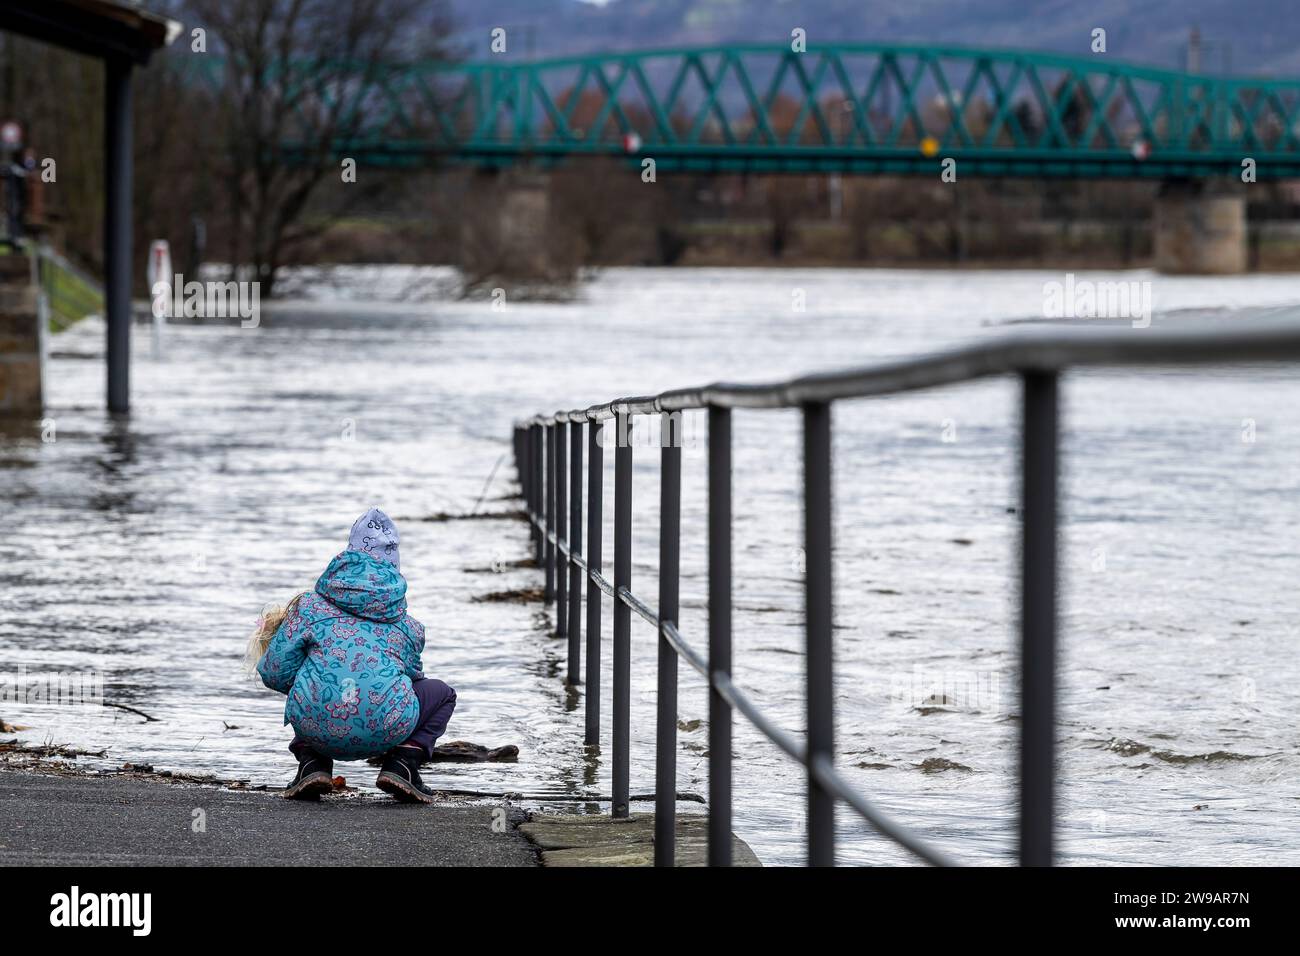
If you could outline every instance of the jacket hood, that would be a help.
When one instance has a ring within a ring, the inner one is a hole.
[[[339,608],[355,616],[375,621],[391,623],[400,619],[406,611],[407,582],[394,565],[358,551],[346,550],[334,557],[315,585],[316,592]]]

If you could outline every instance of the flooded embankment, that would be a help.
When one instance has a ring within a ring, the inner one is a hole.
[[[145,327],[136,330],[133,416],[115,421],[103,413],[102,329],[89,321],[52,340],[46,427],[9,426],[0,438],[0,493],[6,518],[0,541],[0,672],[95,674],[108,707],[3,700],[0,718],[31,728],[3,738],[83,750],[82,767],[136,765],[278,787],[292,772],[280,699],[242,671],[243,644],[261,606],[312,586],[364,507],[379,504],[400,523],[411,612],[427,626],[426,670],[457,687],[459,703],[448,738],[520,747],[518,763],[440,764],[428,776],[451,789],[528,794],[532,804],[574,809],[563,797],[609,793],[608,753],[583,752],[582,691],[567,691],[550,609],[541,606],[507,452],[512,421],[532,413],[715,380],[761,380],[932,350],[1041,316],[1049,273],[825,270],[608,270],[573,303],[492,305],[402,294],[410,270],[367,270],[339,275],[330,292],[265,306],[258,329],[220,321],[170,325],[155,359]],[[1162,369],[1068,375],[1064,383],[1060,774],[1061,848],[1067,863],[1300,864],[1295,781],[1300,765],[1300,665],[1289,649],[1298,627],[1295,575],[1300,521],[1300,381],[1294,368]],[[836,762],[878,804],[963,861],[1007,861],[1014,841],[1016,452],[1017,391],[1013,382],[990,382],[835,407]],[[804,726],[797,413],[735,415],[735,675],[741,686],[783,727]],[[802,861],[804,776],[740,718],[735,733],[735,828],[767,865]],[[1124,274],[1154,284],[1155,326],[1202,320],[1237,324],[1300,301],[1291,277],[1174,278]],[[705,428],[689,420],[684,460],[682,632],[702,648],[705,634]],[[633,622],[633,793],[653,791],[655,635]],[[658,463],[647,429],[636,451],[633,590],[656,594]],[[706,793],[707,697],[698,679],[681,669],[678,791]],[[841,811],[841,861],[902,862],[902,853]],[[353,763],[339,771],[366,787],[370,768]]]

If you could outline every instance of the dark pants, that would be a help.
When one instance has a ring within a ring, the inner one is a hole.
[[[441,680],[427,678],[412,680],[413,688],[419,703],[419,715],[416,729],[401,745],[418,747],[426,760],[430,758],[437,739],[444,734],[455,707],[457,698],[454,689]],[[292,753],[301,760],[310,749],[308,743],[296,735],[288,747]]]

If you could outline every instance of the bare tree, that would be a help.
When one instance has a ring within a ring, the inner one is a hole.
[[[223,173],[229,200],[232,269],[247,263],[262,284],[262,295],[272,296],[277,273],[292,249],[327,228],[330,220],[365,202],[364,175],[345,183],[341,174],[344,149],[365,134],[384,133],[375,124],[394,94],[383,82],[403,63],[440,57],[446,22],[441,4],[409,0],[195,0],[192,7],[225,61],[219,122]],[[323,201],[329,214],[307,215],[330,175],[341,186]],[[421,104],[408,101],[409,110],[418,110]]]

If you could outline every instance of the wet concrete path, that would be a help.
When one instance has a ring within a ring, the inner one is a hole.
[[[66,865],[493,866],[537,866],[537,851],[517,828],[524,816],[520,810],[457,804],[410,806],[371,796],[328,797],[317,803],[286,801],[273,792],[261,793],[113,776],[92,777],[0,770],[0,865]]]

